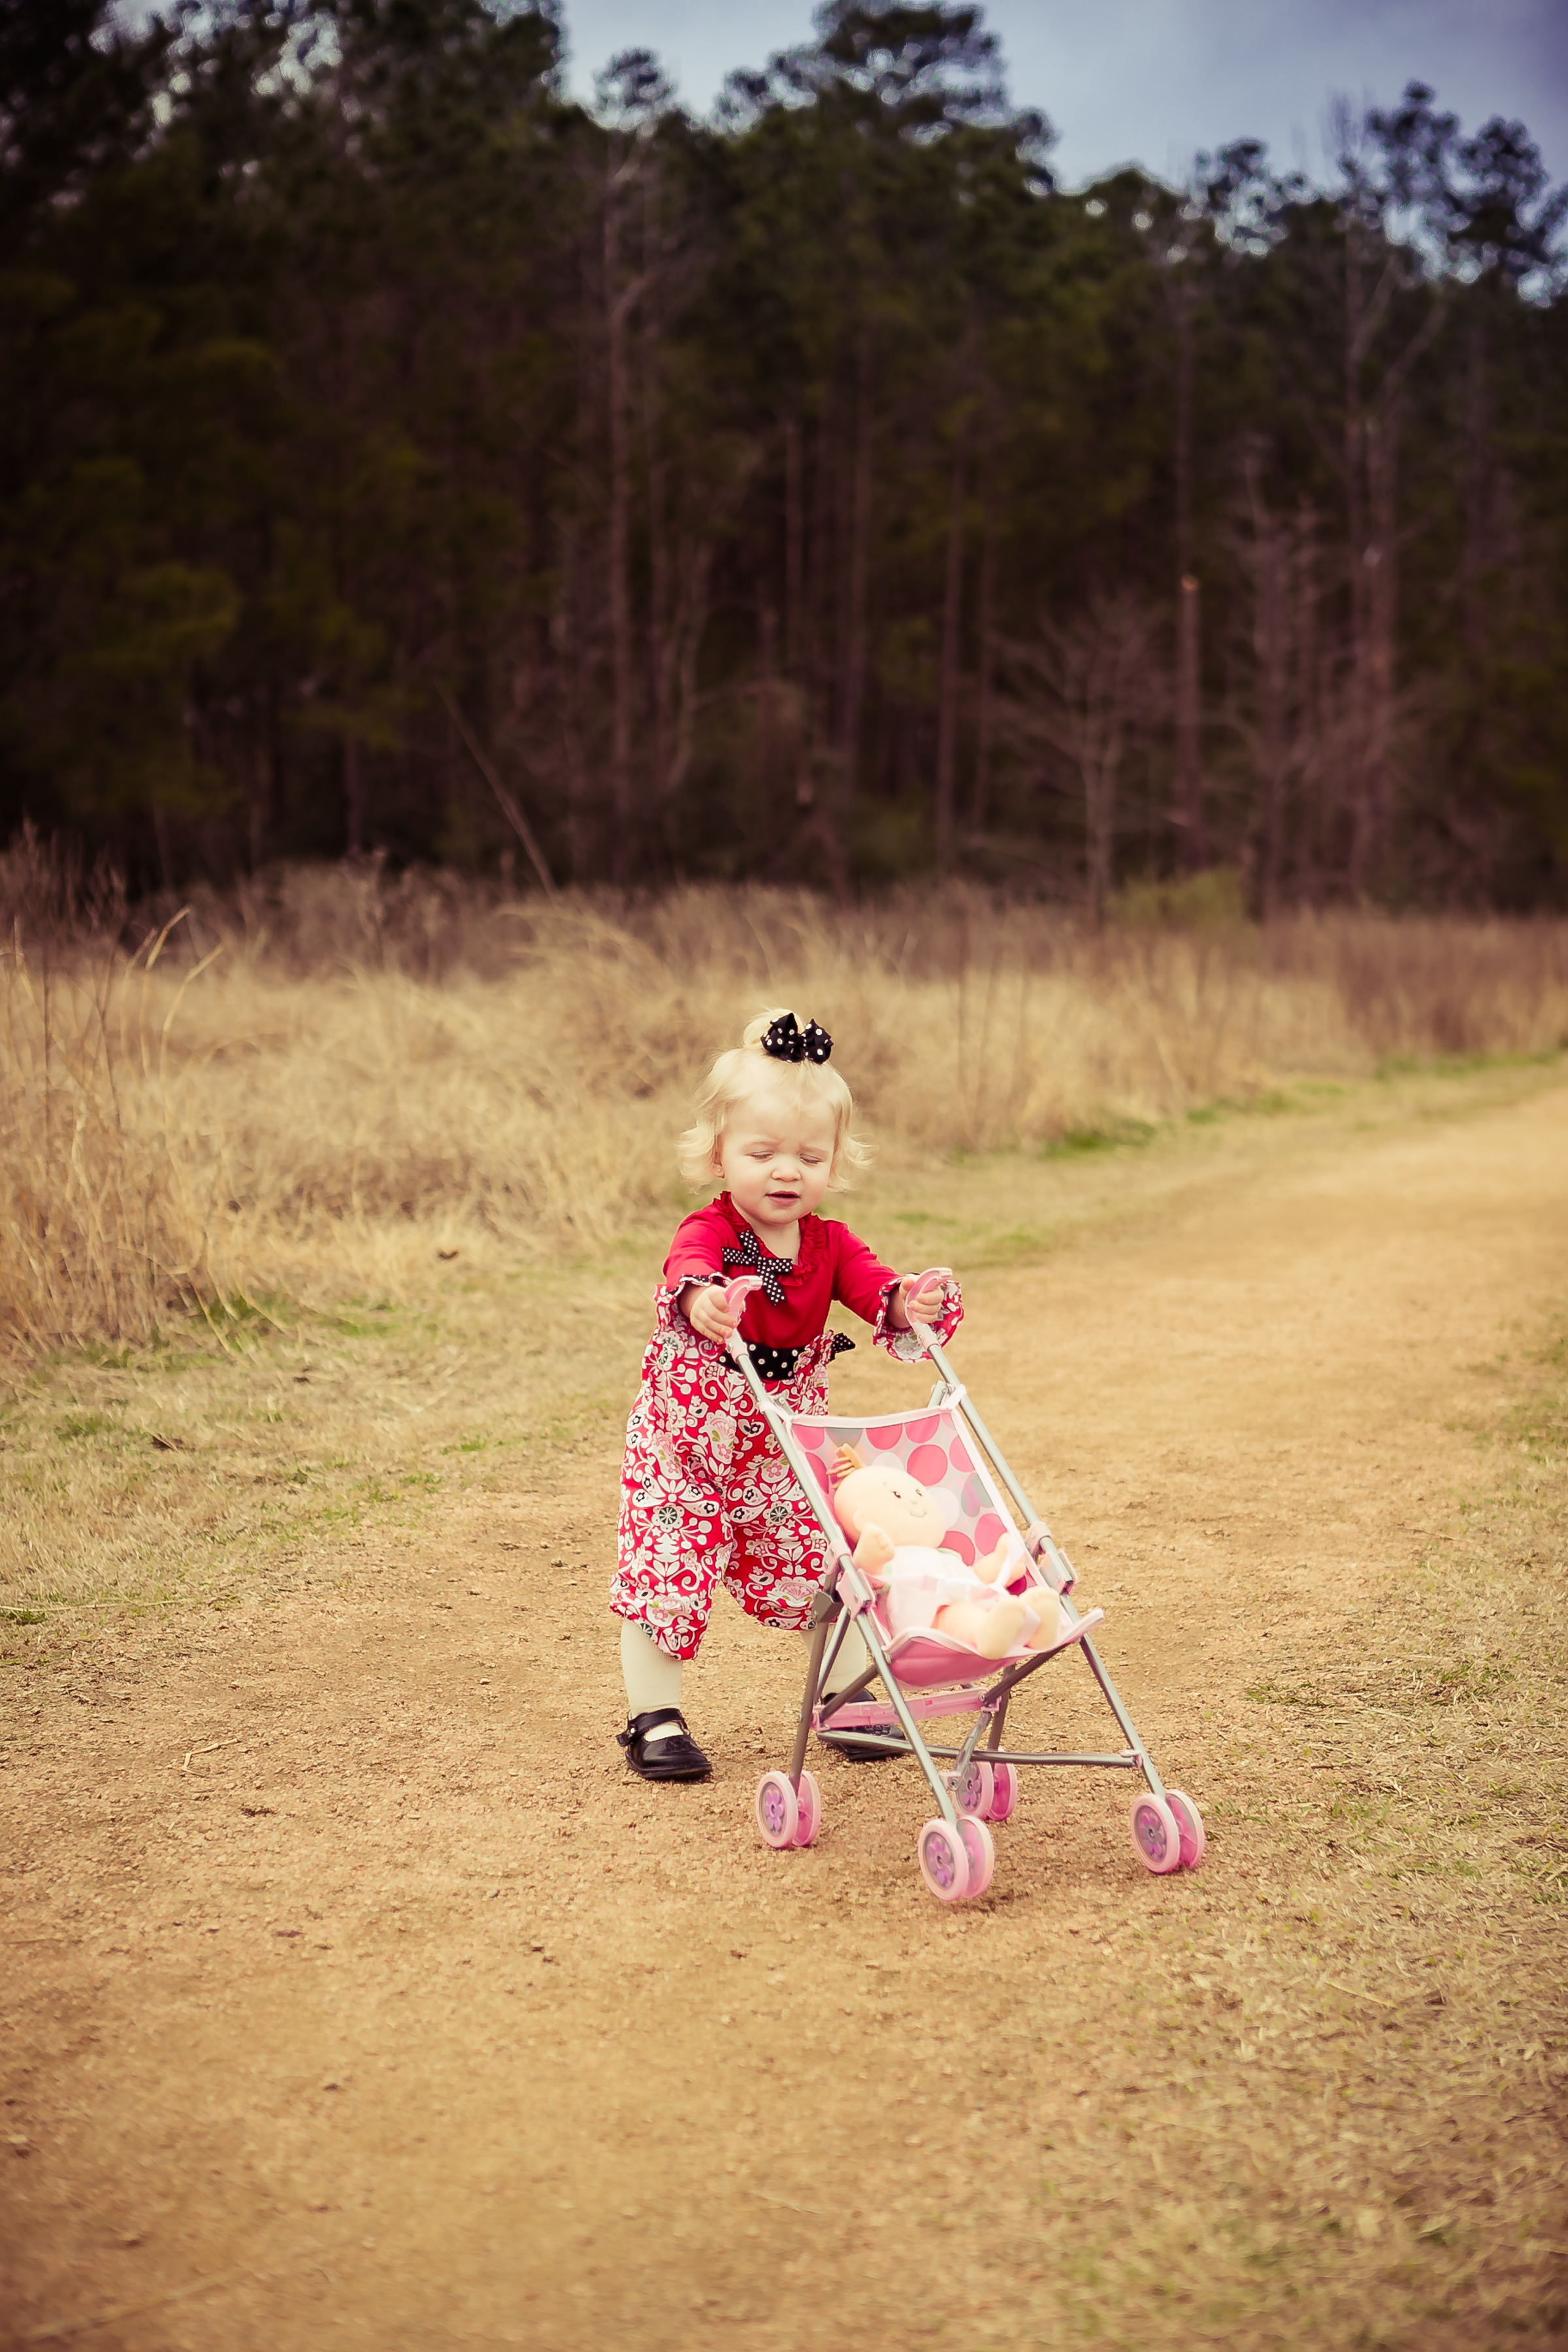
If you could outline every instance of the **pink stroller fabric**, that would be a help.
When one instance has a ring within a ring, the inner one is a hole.
[[[849,1446],[869,1464],[889,1456],[933,1494],[948,1525],[940,1548],[968,1567],[993,1552],[1000,1536],[1012,1532],[1017,1570],[1005,1580],[1020,1592],[1026,1584],[1049,1584],[1026,1554],[1015,1520],[954,1409],[963,1402],[961,1390],[941,1405],[865,1421],[795,1416],[789,1423],[831,1510],[831,1472],[840,1446]],[[995,1673],[1006,1661],[1034,1654],[1017,1648],[1000,1660],[984,1659],[973,1647],[933,1628],[899,1633],[889,1623],[884,1601],[876,1610],[878,1627],[900,1685],[927,1688]]]

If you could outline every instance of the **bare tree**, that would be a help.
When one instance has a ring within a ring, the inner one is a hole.
[[[1300,875],[1310,896],[1321,895],[1333,831],[1332,772],[1326,759],[1328,666],[1321,652],[1319,519],[1312,500],[1300,499],[1291,566],[1292,629],[1295,668],[1295,751],[1301,788]]]
[[[1167,695],[1153,659],[1156,629],[1145,605],[1129,592],[1100,592],[1068,622],[1042,621],[1035,637],[1005,647],[1012,683],[1006,707],[1007,729],[1020,752],[1050,769],[1065,770],[1083,804],[1087,892],[1091,919],[1099,926],[1113,884],[1119,803],[1123,767],[1138,738],[1162,714]]]
[[[1258,452],[1254,448],[1245,461],[1245,478],[1251,530],[1249,562],[1254,590],[1253,647],[1256,666],[1258,754],[1260,788],[1258,892],[1260,911],[1266,919],[1277,912],[1281,882],[1287,758],[1287,708],[1290,615],[1288,587],[1291,561],[1288,523],[1269,509],[1261,485]]]
[[[993,484],[988,472],[981,478],[982,537],[977,629],[979,666],[976,696],[975,740],[970,816],[971,830],[976,836],[983,835],[988,824],[992,751],[994,724],[996,635],[995,617],[998,534],[994,509]]]
[[[870,322],[863,313],[859,322],[856,344],[856,437],[852,477],[845,486],[850,499],[848,528],[842,535],[847,554],[840,744],[847,802],[852,802],[858,786],[868,647],[868,608],[873,476],[874,388]]]
[[[672,100],[672,90],[651,52],[635,48],[617,55],[596,79],[596,101],[610,127],[602,210],[602,261],[608,444],[608,610],[612,669],[611,725],[611,877],[624,880],[633,830],[632,751],[634,675],[630,565],[631,426],[627,349],[630,322],[647,285],[647,212],[644,214],[645,267],[628,276],[623,257],[628,200],[651,171],[650,133]],[[659,477],[655,474],[656,520]]]
[[[1398,552],[1396,463],[1403,392],[1413,370],[1441,330],[1447,313],[1443,293],[1436,284],[1426,285],[1426,315],[1397,357],[1385,361],[1381,380],[1369,394],[1364,378],[1398,294],[1423,283],[1419,260],[1406,247],[1388,242],[1386,212],[1401,194],[1397,173],[1389,179],[1384,121],[1375,112],[1356,116],[1342,100],[1334,111],[1336,159],[1344,182],[1340,199],[1344,269],[1343,453],[1353,727],[1348,881],[1352,896],[1365,890],[1388,856],[1393,826],[1391,750],[1397,688],[1394,655]],[[1372,268],[1383,264],[1369,287]]]
[[[1175,715],[1175,808],[1181,863],[1191,872],[1206,864],[1201,753],[1201,587],[1194,567],[1193,493],[1194,318],[1197,303],[1194,260],[1201,212],[1191,200],[1183,206],[1177,228],[1164,247],[1163,278],[1177,338],[1174,467],[1178,614]]]
[[[952,859],[959,704],[959,679],[966,495],[967,411],[956,419],[953,436],[938,691],[935,815],[935,845],[938,867],[946,872]]]

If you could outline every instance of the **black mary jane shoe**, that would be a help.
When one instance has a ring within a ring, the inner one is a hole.
[[[616,1735],[616,1742],[626,1752],[626,1760],[633,1772],[650,1781],[697,1781],[710,1777],[712,1769],[709,1759],[690,1738],[684,1718],[678,1709],[662,1708],[644,1712],[629,1718],[626,1730]],[[647,1734],[658,1724],[669,1722],[679,1725],[679,1732],[649,1744]]]

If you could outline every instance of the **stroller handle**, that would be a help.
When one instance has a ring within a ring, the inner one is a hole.
[[[952,1268],[944,1266],[933,1266],[919,1274],[903,1277],[905,1288],[905,1310],[910,1330],[929,1348],[933,1337],[931,1329],[910,1311],[908,1301],[918,1296],[931,1282],[946,1282],[952,1278]]]
[[[746,1303],[752,1292],[763,1287],[762,1276],[746,1273],[736,1276],[724,1286],[721,1295],[724,1309],[739,1318],[742,1314]],[[741,1339],[738,1327],[731,1335],[727,1344],[729,1351],[738,1361],[747,1344]]]

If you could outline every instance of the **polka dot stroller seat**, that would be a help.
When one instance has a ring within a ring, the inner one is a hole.
[[[917,1836],[917,1859],[925,1884],[941,1901],[974,1899],[989,1887],[997,1860],[991,1825],[1005,1822],[1018,1805],[1020,1769],[1051,1766],[1131,1771],[1142,1781],[1129,1819],[1132,1853],[1156,1876],[1200,1863],[1205,1838],[1199,1811],[1183,1792],[1165,1788],[1090,1638],[1104,1612],[1078,1612],[1069,1597],[1077,1580],[1069,1562],[1033,1508],[932,1334],[916,1327],[941,1377],[927,1407],[868,1419],[789,1415],[770,1397],[743,1348],[735,1360],[827,1538],[831,1567],[814,1611],[810,1659],[789,1768],[763,1774],[755,1797],[756,1822],[764,1842],[778,1849],[810,1846],[822,1826],[822,1790],[805,1760],[812,1736],[852,1752],[912,1755],[923,1772],[940,1810]],[[1047,1649],[1014,1648],[994,1659],[933,1625],[896,1631],[886,1601],[857,1567],[831,1505],[833,1467],[846,1447],[866,1463],[893,1462],[931,1494],[945,1527],[939,1546],[969,1567],[994,1555],[999,1538],[1009,1539],[1002,1582],[1026,1601],[1030,1588],[1048,1587],[1060,1600],[1058,1636]],[[1082,1659],[1116,1721],[1124,1745],[1105,1752],[1017,1750],[1004,1744],[1009,1702],[1021,1684],[1066,1655]],[[857,1623],[872,1664],[859,1677],[829,1695],[830,1674],[851,1622]],[[924,1729],[968,1716],[972,1724],[957,1745],[934,1738]],[[741,1276],[730,1288],[736,1305],[753,1278]]]

